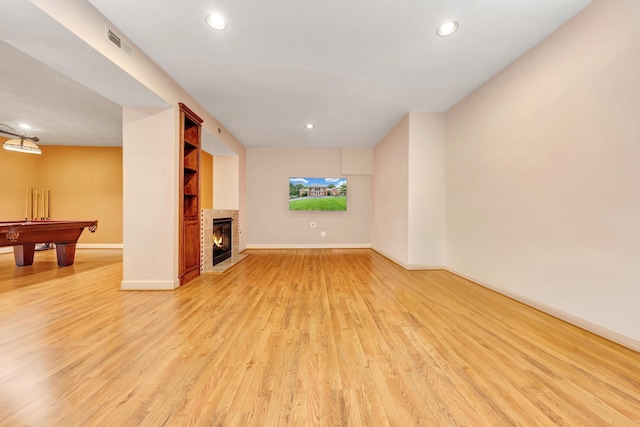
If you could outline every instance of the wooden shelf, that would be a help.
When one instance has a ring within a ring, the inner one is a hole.
[[[198,149],[200,145],[200,125],[190,124],[188,122],[187,126],[190,125],[192,126],[184,128],[184,136],[183,138],[185,145],[189,145],[194,148]]]
[[[183,154],[183,158],[188,158],[194,153],[196,154],[194,154],[197,158],[198,154],[198,150],[192,146],[188,144],[184,144]]]
[[[202,120],[185,105],[180,102],[180,163],[182,167],[180,179],[179,240],[179,276],[181,286],[200,275],[200,177],[201,135],[201,126]]]

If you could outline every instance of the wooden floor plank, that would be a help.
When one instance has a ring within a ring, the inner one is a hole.
[[[640,425],[640,355],[445,271],[407,271],[369,249],[247,250],[248,258],[222,274],[206,274],[174,292],[121,292],[122,251],[78,249],[75,265],[58,269],[54,251],[37,252],[33,266],[15,267],[12,254],[0,254],[0,426],[200,425],[239,426],[295,426],[530,425]]]

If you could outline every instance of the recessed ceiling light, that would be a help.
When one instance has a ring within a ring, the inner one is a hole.
[[[220,30],[224,29],[226,27],[226,23],[224,17],[218,13],[212,13],[214,14],[209,14],[207,17],[207,21],[208,25],[215,29]]]
[[[308,123],[304,126],[308,129],[311,129],[315,126],[311,123]]]
[[[19,123],[19,127],[20,127],[24,129],[31,129],[31,126],[30,125],[25,123],[21,123],[20,125]]]
[[[458,23],[454,21],[448,21],[439,26],[437,30],[437,35],[442,36],[447,36],[453,33],[457,30],[458,26]]]

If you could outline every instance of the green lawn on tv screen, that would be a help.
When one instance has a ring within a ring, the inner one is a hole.
[[[331,211],[347,211],[347,205],[346,196],[337,196],[335,197],[321,197],[315,198],[313,197],[297,199],[289,201],[289,210],[308,210]]]

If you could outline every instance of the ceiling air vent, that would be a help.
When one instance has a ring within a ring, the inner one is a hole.
[[[130,58],[133,59],[133,50],[132,46],[125,41],[123,39],[107,26],[105,24],[105,34],[106,38],[122,52]]]

